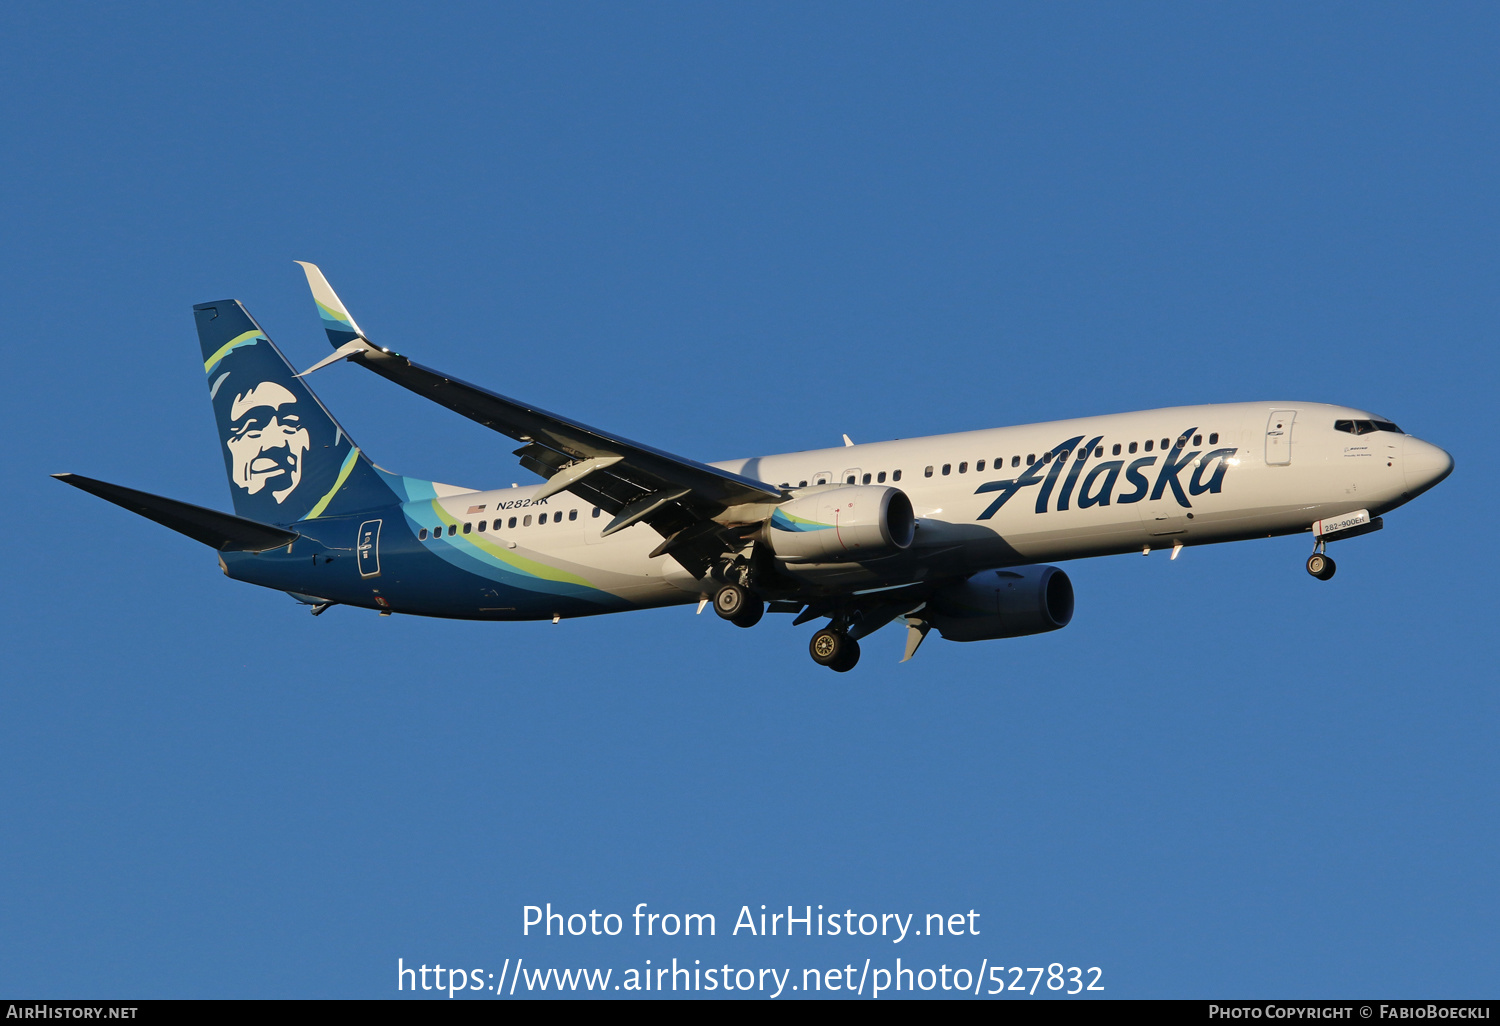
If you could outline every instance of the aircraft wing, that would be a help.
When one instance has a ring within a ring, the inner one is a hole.
[[[544,497],[566,489],[615,517],[602,532],[607,536],[638,522],[646,522],[666,539],[654,554],[670,553],[695,574],[715,555],[743,546],[738,534],[712,520],[728,507],[749,503],[779,503],[784,498],[777,487],[635,442],[488,390],[427,367],[367,341],[315,265],[301,262],[336,353],[304,374],[344,357],[410,390],[524,444],[515,453],[524,467],[548,479],[539,495]]]

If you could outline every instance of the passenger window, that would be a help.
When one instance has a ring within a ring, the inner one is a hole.
[[[886,481],[887,473],[883,471],[878,473],[877,478],[877,483],[883,483]]]
[[[978,474],[978,472],[984,472],[986,460],[978,460],[975,466],[975,470]]]
[[[1027,454],[1026,459],[1026,465],[1030,466],[1034,464],[1036,459],[1035,454]]]
[[[959,465],[958,471],[960,474],[967,473],[968,467],[967,461],[962,461]]]
[[[1133,441],[1128,446],[1128,454],[1135,454],[1138,449],[1138,443]]]
[[[1011,467],[1018,467],[1020,464],[1020,455],[1012,456],[1011,463]]]
[[[951,473],[952,465],[950,464],[944,464],[942,467],[942,473],[945,477]]]
[[[850,474],[846,479],[846,484],[853,485],[856,480],[855,475]]]
[[[862,478],[862,483],[867,485],[871,483],[872,479],[872,475],[869,473],[865,473]]]
[[[563,512],[560,510],[554,513],[553,518],[554,523],[561,523],[563,518]]]
[[[569,511],[568,517],[569,521],[576,521],[578,518],[578,512],[575,508]]]
[[[463,533],[467,535],[467,534],[471,533],[473,524],[469,522],[465,522],[463,526]]]
[[[1170,439],[1165,439],[1165,438],[1161,440],[1161,449],[1166,450],[1170,448]]]
[[[517,525],[517,518],[513,516],[508,519],[508,528],[514,529]]]
[[[419,534],[418,536],[419,540],[426,540],[428,535],[428,531],[425,527],[419,530]]]
[[[1102,446],[1098,446],[1100,447],[1096,447],[1095,454],[1095,458],[1100,458],[1104,455],[1104,451]]]
[[[599,507],[593,507],[591,515],[592,518],[599,518],[601,511]],[[512,527],[516,524],[514,518],[511,518],[511,525]]]
[[[1121,454],[1122,448],[1120,443],[1115,443],[1112,447],[1112,454],[1117,456]]]
[[[1194,447],[1202,445],[1202,434],[1194,435],[1192,443]]]
[[[807,487],[807,480],[800,480],[798,487]],[[597,510],[595,514],[597,517]]]
[[[925,468],[924,475],[925,477],[929,477],[933,476],[934,469],[933,466],[929,465]]]
[[[532,515],[525,515],[522,522],[523,526],[531,526],[532,519]]]
[[[1154,440],[1149,439],[1144,442],[1144,451],[1149,452],[1153,451],[1154,445]]]
[[[900,481],[902,476],[902,472],[899,468],[893,472],[892,477],[892,481]]]
[[[456,524],[451,524],[453,525],[449,525],[447,533],[450,537],[455,535],[458,529]]]
[[[486,531],[488,521],[480,521],[478,525],[478,530],[481,534]]]

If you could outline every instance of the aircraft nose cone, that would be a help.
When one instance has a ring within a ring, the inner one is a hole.
[[[1439,447],[1415,438],[1407,437],[1402,462],[1403,470],[1408,489],[1413,494],[1430,489],[1448,476],[1454,468],[1452,455]]]

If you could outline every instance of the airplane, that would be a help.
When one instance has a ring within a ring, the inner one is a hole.
[[[335,604],[410,615],[478,620],[552,620],[682,604],[712,605],[719,618],[748,629],[769,612],[795,614],[795,625],[826,618],[809,643],[813,661],[843,673],[857,664],[861,639],[897,620],[906,625],[905,663],[931,631],[956,642],[1012,638],[1060,629],[1070,622],[1076,601],[1070,578],[1054,561],[1187,547],[1307,532],[1314,542],[1305,570],[1324,582],[1336,572],[1326,544],[1380,530],[1384,516],[1442,481],[1454,469],[1451,455],[1365,410],[1312,402],[1247,402],[1170,408],[854,445],[701,464],[436,372],[368,339],[314,264],[299,261],[334,352],[298,374],[238,300],[211,301],[193,308],[235,511],[232,515],[74,474],[53,476],[212,547],[229,578],[287,592],[318,616]],[[522,443],[513,454],[544,483],[477,491],[393,473],[375,465],[309,389],[307,376],[339,360],[355,364]]]

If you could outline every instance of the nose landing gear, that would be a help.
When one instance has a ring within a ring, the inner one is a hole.
[[[1333,559],[1326,554],[1324,541],[1320,538],[1316,544],[1314,553],[1307,558],[1306,567],[1308,573],[1319,580],[1327,581],[1333,577],[1336,571],[1336,565]]]
[[[838,672],[846,672],[855,666],[860,656],[860,649],[857,641],[850,637],[846,632],[830,626],[815,633],[810,641],[810,652],[814,661]]]

